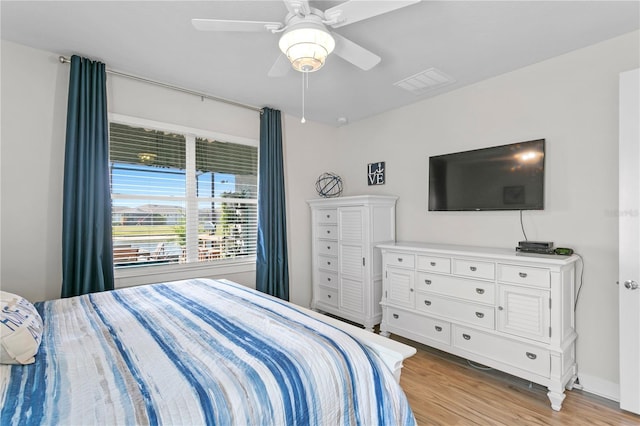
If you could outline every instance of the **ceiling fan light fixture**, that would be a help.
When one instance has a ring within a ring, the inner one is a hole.
[[[304,25],[298,25],[294,26],[285,32],[281,37],[279,42],[279,46],[281,50],[288,58],[295,70],[302,72],[311,72],[316,71],[324,65],[326,58],[335,48],[335,40],[323,25],[305,21]]]

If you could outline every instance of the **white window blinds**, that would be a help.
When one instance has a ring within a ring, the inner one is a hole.
[[[194,263],[255,256],[256,250],[257,216],[257,162],[258,152],[256,147],[143,128],[112,122],[110,126],[110,155],[113,222],[114,263],[116,267],[149,265],[163,263]]]

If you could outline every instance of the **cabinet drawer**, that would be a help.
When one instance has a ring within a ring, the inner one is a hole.
[[[495,265],[494,263],[471,260],[455,259],[453,261],[453,274],[458,275],[476,278],[486,279],[495,280]]]
[[[323,286],[333,288],[337,288],[338,280],[338,278],[337,273],[324,271],[319,271],[318,274],[319,284]]]
[[[318,290],[318,294],[317,299],[318,303],[320,303],[334,307],[338,308],[338,294],[337,290],[325,288],[321,286]]]
[[[320,255],[318,257],[318,268],[337,272],[338,268],[338,262],[337,257],[332,256]]]
[[[385,264],[392,266],[395,266],[409,268],[414,268],[415,264],[415,255],[411,254],[393,252],[385,253],[384,260]]]
[[[337,225],[318,225],[318,238],[325,239],[337,239],[338,235],[337,230]]]
[[[504,282],[528,285],[549,288],[550,286],[550,270],[542,268],[537,268],[515,265],[506,265],[500,264],[498,267],[498,280]]]
[[[323,255],[327,255],[338,256],[338,243],[335,241],[327,241],[319,240],[317,243],[317,250],[319,254]]]
[[[319,209],[317,212],[316,219],[317,223],[337,224],[337,209]]]
[[[416,309],[424,313],[446,317],[458,322],[463,322],[486,328],[495,329],[495,311],[493,306],[489,307],[441,297],[428,293],[418,293],[416,296]]]
[[[405,311],[387,307],[384,313],[386,317],[386,323],[395,328],[405,330],[411,333],[419,335],[429,339],[444,343],[449,345],[451,341],[450,323],[444,321],[426,317]]]
[[[417,261],[417,270],[445,273],[449,274],[451,271],[451,261],[449,258],[426,256],[418,256]]]
[[[460,298],[474,302],[484,303],[493,305],[495,302],[495,284],[491,282],[470,280],[457,277],[431,274],[420,272],[417,279],[416,286],[416,290],[431,292],[453,297]]]
[[[498,336],[467,328],[453,325],[453,346],[512,366],[548,378],[550,374],[551,363],[549,351],[539,347],[520,342],[514,341]]]

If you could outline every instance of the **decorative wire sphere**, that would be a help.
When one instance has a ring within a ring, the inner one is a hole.
[[[316,181],[316,189],[319,195],[326,198],[337,197],[341,195],[343,190],[343,185],[341,177],[332,173],[324,173],[320,175]]]

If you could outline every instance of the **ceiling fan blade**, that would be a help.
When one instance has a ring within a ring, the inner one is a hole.
[[[390,1],[350,0],[324,11],[325,19],[332,21],[336,20],[336,24],[330,24],[333,28],[337,28],[376,16],[390,12],[419,2],[421,0],[398,0]]]
[[[260,32],[267,30],[277,29],[282,28],[283,24],[276,22],[254,21],[226,20],[206,19],[192,19],[192,24],[197,30],[206,31],[211,31]]]
[[[365,71],[369,70],[378,64],[381,60],[381,58],[368,50],[336,33],[332,32],[332,35],[336,43],[333,53]]]
[[[309,5],[308,0],[283,0],[287,9],[290,14],[297,15],[301,14],[304,16],[308,15],[311,10]]]
[[[292,67],[290,62],[286,55],[280,54],[271,68],[268,73],[268,77],[282,77],[286,75]]]

